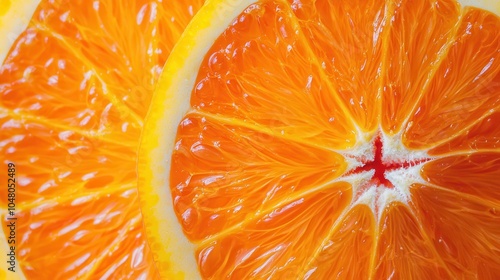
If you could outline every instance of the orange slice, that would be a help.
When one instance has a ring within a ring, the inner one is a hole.
[[[178,259],[180,269],[199,272],[188,279],[493,279],[500,274],[500,202],[498,183],[500,179],[499,121],[500,109],[500,6],[495,1],[480,1],[475,8],[452,0],[399,1],[279,1],[214,1],[208,2],[195,17],[178,43],[165,67],[153,100],[142,136],[139,158],[139,188],[148,239],[159,261],[160,276],[170,277],[168,263]]]
[[[32,19],[25,1],[16,2],[2,1],[2,8],[10,6],[8,11],[1,10],[2,44],[14,37],[24,20],[27,27],[15,41],[6,55],[6,45],[0,45],[5,60],[0,69],[0,150],[2,161],[1,181],[7,183],[7,163],[12,162],[16,167],[16,197],[15,216],[17,220],[15,235],[16,270],[19,278],[36,279],[153,279],[158,277],[151,252],[145,240],[136,187],[136,152],[143,122],[157,78],[174,44],[192,16],[202,4],[201,0],[183,2],[161,1],[69,1],[57,0],[31,4]],[[0,203],[2,223],[1,247],[3,258],[10,232],[5,226],[10,215],[7,211],[7,192],[2,188]],[[0,279],[12,279],[14,275],[3,261]]]

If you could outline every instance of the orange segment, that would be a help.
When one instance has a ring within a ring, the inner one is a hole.
[[[393,17],[389,23],[390,33],[390,39],[387,43],[387,61],[383,87],[383,97],[381,125],[386,133],[393,134],[399,132],[409,113],[413,111],[417,101],[421,99],[424,90],[427,86],[429,80],[448,53],[450,43],[454,38],[460,13],[459,9],[453,0],[437,2],[426,0],[424,1],[397,1],[395,4]]]
[[[20,203],[29,204],[46,199],[63,199],[71,197],[76,198],[89,194],[98,193],[103,186],[107,186],[108,190],[124,188],[132,188],[135,177],[134,162],[123,161],[123,157],[133,158],[136,154],[131,146],[110,143],[95,137],[87,137],[76,132],[68,126],[61,130],[48,123],[37,123],[37,118],[30,119],[19,113],[17,120],[15,115],[5,115],[0,118],[0,136],[3,140],[1,145],[5,160],[13,161],[18,167],[17,180],[17,196]],[[0,202],[5,205],[7,197],[0,197]],[[116,169],[124,171],[116,174]],[[71,181],[71,187],[66,186]]]
[[[306,269],[302,268],[302,274],[296,276],[302,276],[307,279],[326,279],[334,275],[339,278],[346,279],[358,279],[366,277],[370,272],[370,259],[372,247],[374,243],[376,223],[370,209],[365,205],[359,205],[354,207],[344,216],[339,218],[336,223],[330,230],[330,235],[323,239],[322,246],[318,247],[317,255],[313,255],[311,261]],[[342,255],[342,259],[337,257]]]
[[[471,197],[474,196],[481,200],[500,205],[500,195],[498,181],[500,177],[500,158],[498,152],[494,153],[477,153],[465,155],[461,155],[446,157],[426,164],[422,170],[423,179],[428,182],[462,195]],[[462,174],[459,176],[456,174]]]
[[[466,9],[462,17],[461,23],[454,42],[447,57],[442,61],[431,82],[411,116],[403,136],[405,143],[412,148],[428,148],[447,140],[473,125],[497,110],[500,103],[500,52],[500,22],[497,16],[477,10]]]
[[[157,273],[156,263],[154,260],[154,256],[151,252],[150,246],[147,242],[142,222],[135,223],[139,219],[142,221],[142,216],[136,216],[132,223],[127,224],[127,230],[119,232],[119,242],[115,241],[108,254],[100,257],[100,264],[93,270],[92,275],[99,279],[111,278],[115,277],[119,279],[161,279]],[[130,208],[138,207],[137,203],[133,203]]]
[[[74,56],[63,43],[51,36],[47,36],[31,27],[16,44],[15,51],[16,56],[10,55],[0,71],[3,82],[1,86],[2,94],[1,107],[2,113],[7,114],[14,120],[31,118],[44,125],[59,128],[60,132],[77,133],[94,138],[98,135],[109,139],[122,138],[124,143],[131,143],[140,132],[140,128],[131,115],[123,119],[120,110],[126,108],[120,105],[113,105],[110,99],[118,102],[113,94],[106,90],[103,81],[99,76],[96,71],[74,59],[68,59]],[[48,48],[40,48],[40,44],[44,44]],[[25,59],[26,56],[31,56],[32,60]],[[38,60],[37,64],[32,62]]]
[[[199,70],[197,81],[192,94],[191,104],[193,108],[211,113],[222,114],[226,117],[245,121],[267,129],[274,134],[280,134],[330,148],[338,149],[354,146],[356,129],[344,113],[348,110],[340,106],[330,83],[324,76],[323,70],[311,50],[311,44],[295,20],[295,16],[286,4],[272,1],[254,4],[244,11],[216,41],[205,58]],[[303,56],[308,53],[309,58]],[[280,106],[285,103],[290,105]]]
[[[380,112],[379,104],[380,100],[380,72],[383,54],[382,47],[387,32],[385,27],[387,19],[386,14],[389,8],[389,4],[382,0],[358,1],[341,0],[343,1],[293,1],[292,8],[299,19],[301,27],[308,41],[311,45],[326,74],[325,78],[333,83],[335,92],[329,94],[337,94],[348,109],[350,115],[361,129],[365,131],[371,131],[377,129]]]
[[[53,277],[57,279],[67,279],[89,275],[104,274],[109,270],[114,270],[113,275],[117,273],[126,273],[136,278],[143,274],[149,277],[154,277],[156,272],[152,263],[152,257],[146,244],[141,225],[142,218],[137,211],[137,196],[133,190],[119,190],[114,193],[81,197],[66,201],[48,200],[26,210],[18,211],[17,216],[20,226],[17,230],[18,238],[18,261],[23,264],[24,273],[29,278],[36,279]],[[55,263],[59,263],[58,269],[49,272],[45,267],[51,267]],[[89,244],[101,244],[104,246],[89,246]],[[66,215],[54,215],[60,211]],[[133,254],[142,256],[142,261]],[[49,255],[40,253],[51,251]],[[54,244],[64,244],[64,246],[58,246]],[[125,252],[122,247],[129,249]]]
[[[347,189],[346,184],[341,184],[328,192],[322,191],[303,196],[298,199],[285,203],[269,212],[264,212],[259,218],[249,220],[240,230],[231,232],[207,244],[202,244],[197,253],[201,276],[207,279],[218,279],[229,277],[233,279],[265,278],[286,279],[298,277],[292,273],[303,266],[310,260],[306,257],[311,255],[321,243],[321,237],[326,235],[335,220],[347,205],[351,195]],[[249,240],[260,240],[254,243]]]
[[[410,277],[416,279],[430,279],[435,277],[439,279],[449,279],[451,275],[448,274],[447,268],[439,258],[431,244],[429,238],[421,227],[422,220],[416,218],[412,212],[407,206],[400,204],[395,204],[386,208],[380,221],[382,226],[380,230],[377,247],[377,252],[373,277],[376,279],[401,279]]]
[[[51,278],[63,279],[104,278],[157,279],[159,275],[145,237],[136,188],[136,152],[143,123],[154,87],[163,65],[184,28],[203,1],[194,0],[180,4],[162,1],[56,1],[41,1],[28,27],[15,42],[0,69],[0,152],[4,161],[16,163],[17,190],[18,242],[18,268],[29,279]],[[6,210],[7,196],[1,196],[0,207]],[[2,221],[6,218],[6,212],[1,212]],[[0,178],[6,182],[6,178],[3,172]],[[4,227],[2,234],[8,234]]]
[[[303,195],[314,188],[331,187],[333,180],[344,172],[346,165],[341,155],[282,139],[232,123],[220,123],[218,118],[206,117],[197,113],[190,113],[183,119],[178,131],[178,138],[172,158],[174,166],[171,171],[172,194],[176,211],[187,236],[194,241],[200,241],[227,229],[238,227],[256,212],[267,211],[271,208]],[[240,193],[245,193],[245,196],[239,196]]]
[[[422,225],[437,251],[440,257],[454,275],[460,275],[465,278],[475,278],[482,274],[486,277],[480,279],[494,279],[493,275],[500,275],[500,260],[495,248],[500,248],[500,216],[498,211],[500,204],[494,204],[479,200],[469,196],[439,188],[426,186],[417,186],[412,189],[413,200],[423,221]]]
[[[498,111],[474,123],[474,125],[463,131],[456,137],[430,150],[429,153],[435,155],[457,152],[464,152],[471,149],[476,150],[494,150],[500,148],[500,126],[498,125],[500,122],[500,113]]]

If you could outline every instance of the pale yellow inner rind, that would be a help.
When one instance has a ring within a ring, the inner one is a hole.
[[[178,222],[174,210],[169,187],[170,173],[170,161],[176,136],[177,126],[190,107],[189,103],[191,91],[195,82],[198,70],[206,54],[216,39],[225,29],[244,9],[255,1],[244,0],[227,2],[216,0],[207,2],[203,8],[203,13],[196,15],[172,52],[164,69],[151,104],[160,110],[150,110],[147,119],[142,135],[138,164],[139,182],[139,191],[148,240],[153,251],[162,279],[200,279],[194,254],[195,246],[184,236],[181,226]]]
[[[26,29],[40,1],[41,0],[0,0],[0,36],[3,38],[0,38],[0,62],[4,62],[5,58],[11,47],[20,34]]]

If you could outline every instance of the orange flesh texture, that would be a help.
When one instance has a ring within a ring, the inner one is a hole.
[[[498,16],[478,10],[470,10],[463,15],[458,27],[457,33],[452,44],[449,48],[447,56],[441,61],[427,90],[422,92],[419,103],[410,116],[403,139],[411,148],[429,148],[448,140],[494,112],[500,107],[500,22]]]
[[[191,1],[182,5],[174,5],[160,1],[43,1],[37,9],[27,29],[16,41],[0,70],[0,149],[3,162],[15,162],[17,171],[17,236],[18,260],[27,279],[72,279],[89,276],[93,278],[108,277],[135,279],[153,279],[158,277],[144,234],[136,189],[136,153],[141,129],[155,83],[172,47],[196,10],[202,5],[201,1]],[[6,209],[7,195],[0,197],[1,209]]]
[[[498,105],[500,100],[500,19],[489,12],[469,8],[461,9],[454,1],[335,1],[298,1],[264,1],[248,6],[216,41],[202,63],[191,97],[191,109],[180,124],[172,159],[170,185],[176,213],[188,238],[198,246],[196,255],[202,276],[207,279],[242,279],[246,277],[286,279],[328,279],[335,275],[342,279],[375,278],[414,279],[470,277],[493,280],[493,275],[500,275],[500,201],[498,184],[500,165],[498,149],[500,138]],[[416,151],[426,148],[434,158],[423,166],[421,175],[428,184],[410,186],[410,201],[408,205],[398,202],[390,203],[377,218],[367,205],[352,205],[353,189],[343,176],[348,163],[339,152],[355,146],[357,129],[375,135],[379,128],[390,136],[402,131],[402,144]]]

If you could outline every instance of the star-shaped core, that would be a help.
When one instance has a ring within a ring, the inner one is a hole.
[[[374,170],[374,174],[370,180],[370,184],[374,184],[388,188],[394,188],[393,183],[389,181],[386,177],[387,172],[394,170],[401,169],[406,169],[413,166],[426,162],[430,160],[429,158],[422,158],[409,160],[409,159],[396,160],[388,161],[384,161],[384,151],[383,142],[380,136],[377,136],[373,143],[374,147],[374,155],[373,160],[359,159],[361,165],[350,171],[349,174],[350,175],[358,174],[369,171]]]

